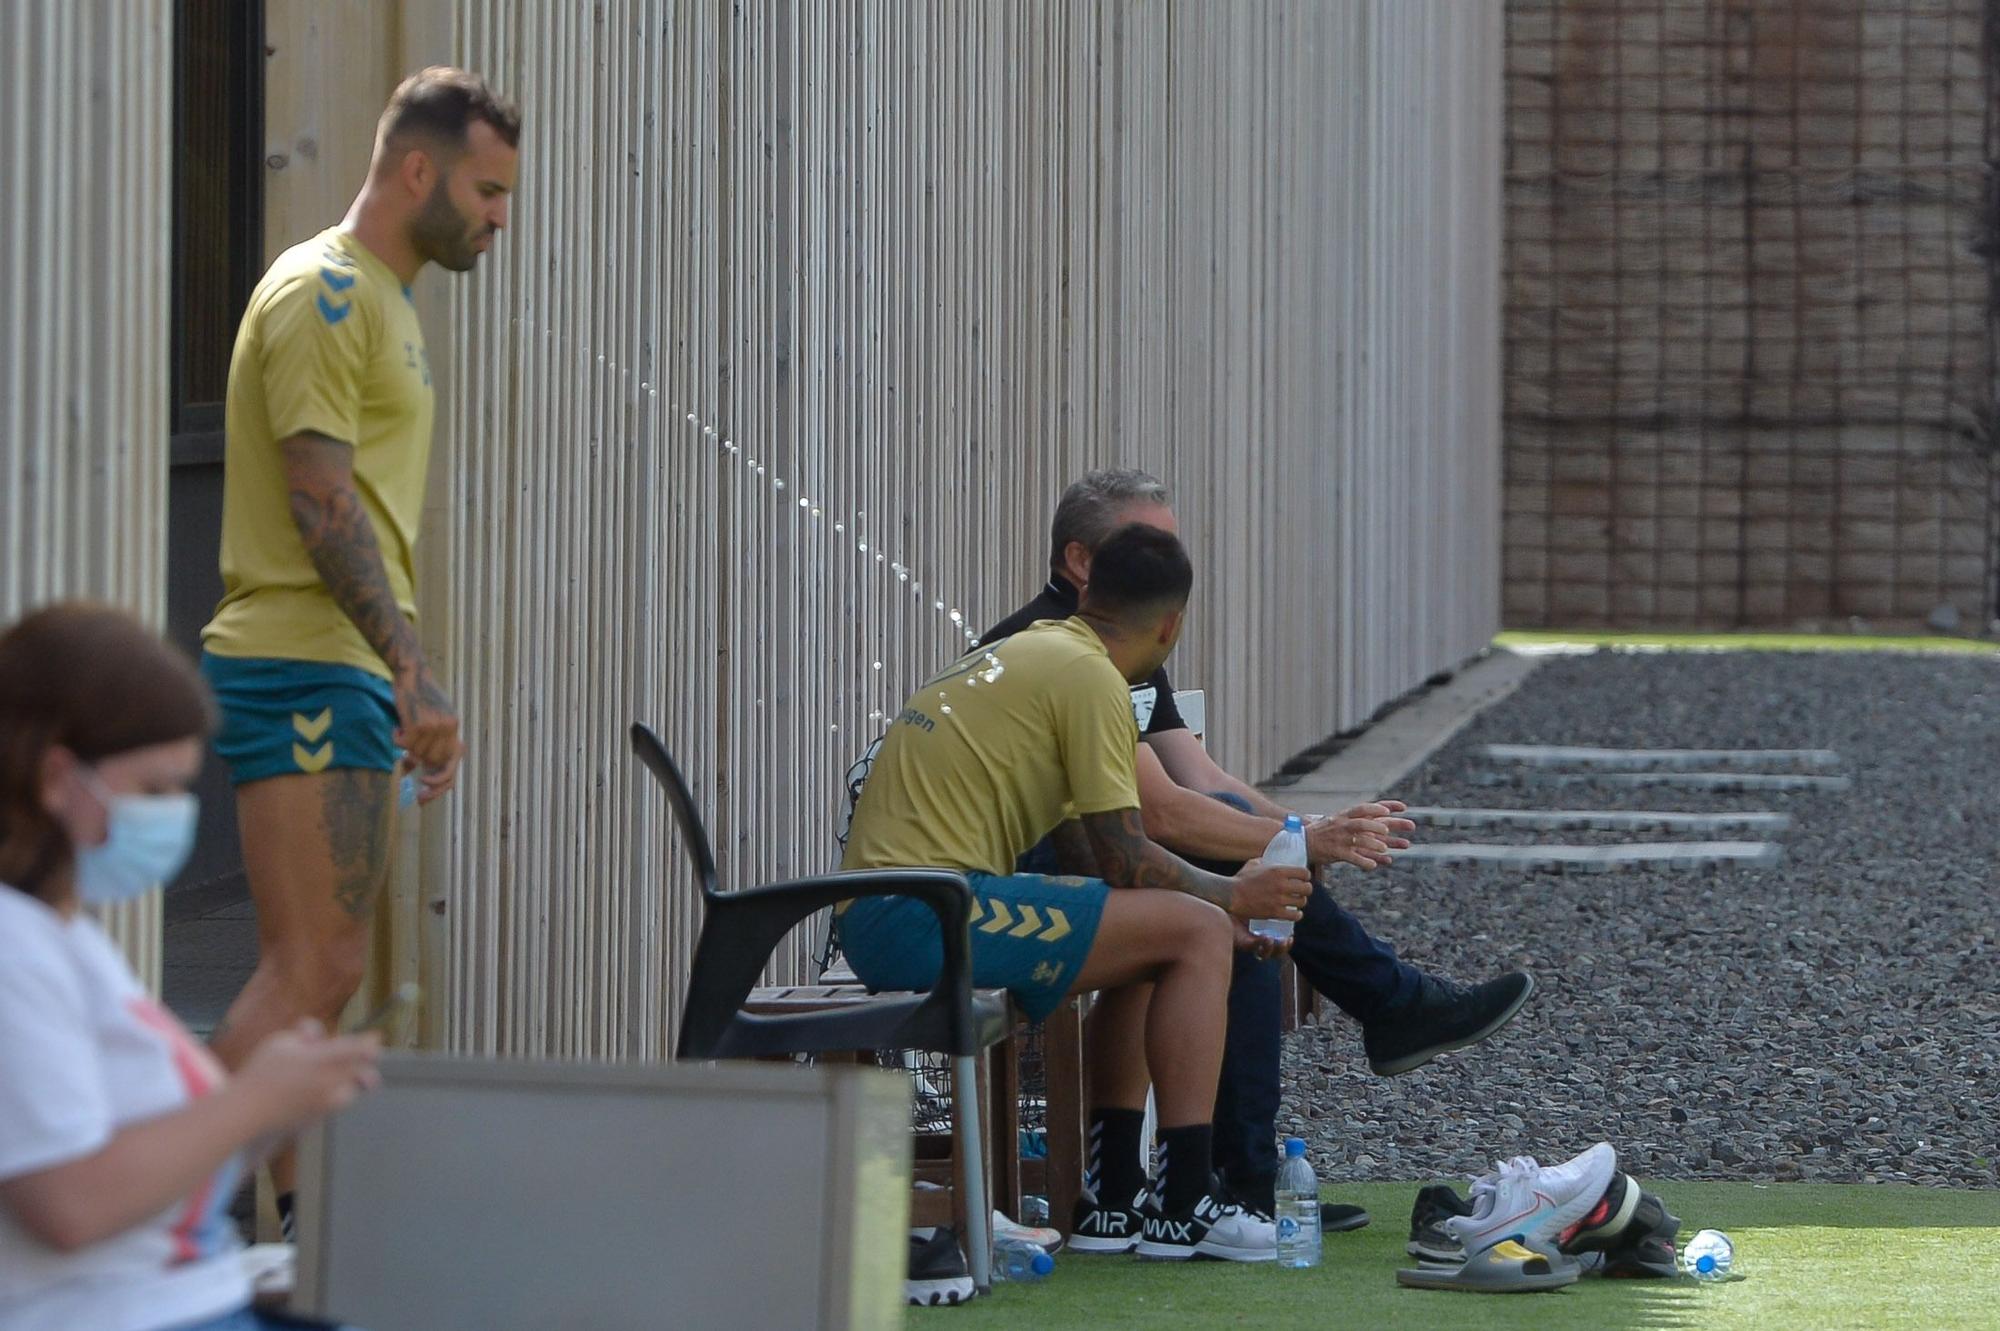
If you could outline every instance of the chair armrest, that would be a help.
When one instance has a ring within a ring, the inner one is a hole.
[[[791,929],[817,911],[856,897],[905,896],[922,902],[939,918],[943,965],[926,1001],[950,1008],[954,1043],[966,1053],[976,1052],[972,1015],[970,939],[971,888],[961,873],[936,869],[882,869],[845,871],[766,885],[717,897],[710,904],[693,964],[679,1044],[680,1058],[708,1058],[748,997],[773,951]]]

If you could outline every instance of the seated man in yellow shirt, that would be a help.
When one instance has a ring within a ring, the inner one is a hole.
[[[1073,617],[1036,624],[990,649],[976,650],[918,690],[890,728],[856,807],[844,868],[937,867],[963,871],[974,889],[973,982],[1006,989],[1038,1020],[1071,993],[1101,991],[1090,1035],[1093,1095],[1096,1105],[1143,1112],[1149,1082],[1156,1087],[1161,1178],[1121,1196],[1085,1197],[1071,1246],[1176,1261],[1202,1255],[1255,1263],[1276,1257],[1273,1224],[1222,1199],[1211,1173],[1212,1119],[1221,1064],[1233,946],[1258,947],[1242,923],[1255,918],[1298,918],[1311,884],[1303,870],[1248,864],[1232,879],[1199,870],[1147,839],[1141,823],[1135,771],[1137,732],[1128,689],[1160,667],[1179,636],[1192,581],[1192,567],[1176,536],[1136,524],[1112,535],[1096,553],[1090,587]],[[873,988],[925,988],[935,981],[942,959],[937,919],[923,904],[904,898],[863,898],[850,903],[839,918],[840,943],[858,976]],[[1016,858],[1053,831],[1064,848],[1065,867],[1091,867],[1098,876],[1086,878],[1014,873]]]

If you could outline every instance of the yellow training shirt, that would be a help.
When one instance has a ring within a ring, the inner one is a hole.
[[[202,636],[207,650],[222,656],[290,659],[353,665],[387,678],[389,670],[319,579],[293,519],[281,441],[308,431],[353,445],[355,486],[373,525],[390,586],[404,615],[415,620],[413,554],[424,497],[434,409],[431,377],[423,335],[408,288],[353,235],[335,227],[283,253],[257,285],[234,343],[227,393],[224,495],[221,552],[224,597]]]
[[[934,867],[1001,875],[1013,873],[1016,859],[1068,817],[1139,807],[1135,767],[1137,732],[1128,685],[1110,659],[1100,638],[1084,620],[1042,620],[990,648],[976,650],[918,690],[888,731],[859,799],[843,863],[845,868]]]

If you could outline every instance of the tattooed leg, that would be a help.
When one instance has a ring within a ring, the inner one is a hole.
[[[311,1017],[332,1030],[362,981],[370,943],[369,913],[388,874],[394,812],[394,776],[389,772],[336,770],[322,773],[279,776],[241,786],[237,790],[238,821],[250,891],[257,913],[260,955],[256,969],[211,1041],[217,1054],[231,1068],[239,1067],[265,1038]],[[273,1160],[273,1178],[281,1192],[290,1189],[293,1169],[288,1155]]]

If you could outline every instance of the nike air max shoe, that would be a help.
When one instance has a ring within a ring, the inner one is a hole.
[[[1445,1218],[1443,1227],[1459,1241],[1468,1259],[1509,1238],[1535,1251],[1558,1256],[1561,1235],[1590,1215],[1604,1198],[1616,1171],[1616,1153],[1608,1143],[1599,1143],[1561,1165],[1543,1167],[1531,1157],[1515,1157],[1471,1185],[1472,1214]]]

